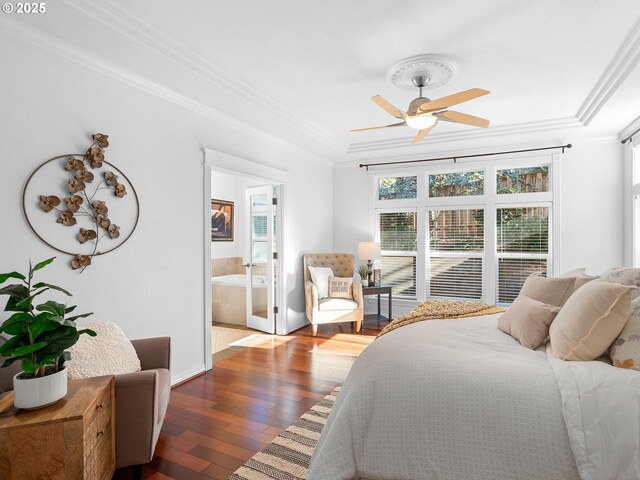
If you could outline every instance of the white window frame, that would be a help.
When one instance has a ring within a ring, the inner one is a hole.
[[[629,153],[631,160],[631,210],[632,218],[631,247],[632,263],[633,267],[640,267],[640,208],[637,204],[640,200],[640,140],[630,139]]]
[[[477,161],[468,161],[455,164],[430,164],[397,169],[371,169],[369,173],[371,180],[371,204],[370,219],[375,239],[379,241],[379,227],[378,212],[387,211],[406,211],[411,208],[415,208],[417,212],[417,223],[416,298],[400,297],[400,304],[403,298],[411,303],[427,301],[428,245],[428,210],[437,209],[484,208],[485,247],[483,254],[483,302],[494,305],[496,299],[497,277],[497,237],[496,214],[497,208],[519,208],[531,206],[543,206],[549,208],[549,246],[547,275],[551,276],[560,271],[560,231],[561,153],[553,154],[518,156]],[[549,174],[547,184],[550,191],[516,194],[497,194],[496,170],[531,167],[549,166]],[[428,174],[460,173],[468,171],[484,171],[484,193],[480,195],[470,195],[455,197],[429,197]],[[409,199],[378,200],[378,180],[382,178],[413,176],[417,176],[417,197]]]

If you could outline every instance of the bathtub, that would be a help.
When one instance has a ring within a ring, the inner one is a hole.
[[[247,315],[246,306],[246,275],[242,274],[233,274],[229,275],[219,276],[212,277],[212,322],[217,322],[241,325],[246,325],[246,319]],[[254,312],[267,309],[267,302],[266,277],[262,275],[253,275],[253,285],[251,292]]]
[[[246,287],[246,275],[242,274],[232,274],[228,275],[213,277],[211,279],[213,285],[230,285],[237,286]],[[253,279],[252,283],[254,288],[258,287],[259,288],[266,287],[266,276],[258,275],[253,275]]]

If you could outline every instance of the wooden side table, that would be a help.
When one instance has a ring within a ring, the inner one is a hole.
[[[377,295],[377,314],[375,317],[377,321],[384,320],[388,320],[389,322],[393,319],[392,314],[392,287],[386,285],[382,285],[378,286],[362,286],[363,296]],[[384,295],[384,294],[388,295],[388,317],[386,318],[381,315],[381,304],[380,295]],[[368,317],[370,318],[374,316],[370,315],[365,315],[365,321]],[[363,323],[363,330],[364,328],[364,321]]]
[[[3,401],[4,408],[0,412],[0,480],[45,479],[49,480],[84,479],[110,480],[115,470],[115,383],[113,375],[79,380],[68,381],[68,394],[63,399],[48,407],[36,410],[17,410],[13,405],[13,393],[9,394],[11,401]]]

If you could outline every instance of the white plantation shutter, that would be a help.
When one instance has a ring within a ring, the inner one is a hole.
[[[378,236],[381,244],[382,268],[382,282],[393,287],[393,294],[416,298],[416,267],[417,245],[417,215],[414,208],[394,211],[378,211]]]
[[[496,303],[511,303],[517,296],[526,278],[532,274],[547,275],[549,258],[549,207],[520,207],[516,208],[497,208],[497,276]]]
[[[468,209],[428,210],[429,225],[427,234],[428,242],[427,297],[443,297],[481,300],[483,293],[484,235],[484,210],[480,208]]]

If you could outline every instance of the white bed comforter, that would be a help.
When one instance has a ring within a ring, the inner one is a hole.
[[[312,457],[308,480],[357,479],[484,479],[491,480],[536,479],[629,480],[639,478],[640,372],[623,371],[600,362],[566,362],[548,357],[544,350],[530,351],[497,329],[497,315],[450,320],[432,320],[409,325],[389,333],[372,343],[358,358],[343,386]]]

